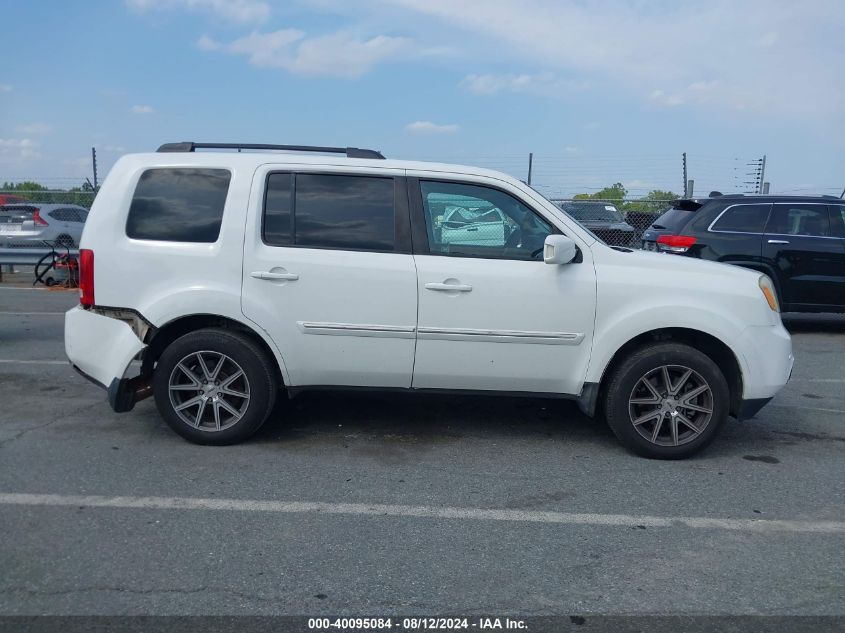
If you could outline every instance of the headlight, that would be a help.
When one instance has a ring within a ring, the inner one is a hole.
[[[780,312],[776,290],[770,277],[764,274],[759,277],[758,284],[770,308],[776,312]]]

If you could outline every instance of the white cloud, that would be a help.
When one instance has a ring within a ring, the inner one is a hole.
[[[202,35],[197,41],[196,46],[201,50],[208,51],[217,50],[222,46],[210,37],[206,35]]]
[[[456,124],[437,124],[427,120],[425,121],[416,121],[409,124],[405,127],[405,130],[412,133],[425,134],[432,134],[455,133],[461,128]]]
[[[270,4],[261,0],[125,0],[130,9],[143,13],[159,10],[169,10],[180,9],[210,13],[223,19],[242,23],[259,22],[266,20],[271,13]]]
[[[154,113],[154,109],[148,105],[133,105],[130,110],[132,114],[143,115],[150,114]]]
[[[650,96],[650,99],[656,104],[668,107],[675,107],[684,104],[686,100],[680,93],[668,94],[663,90],[658,89],[653,91]]]
[[[272,32],[263,33],[255,31],[228,44],[223,44],[203,35],[196,44],[202,50],[223,50],[233,54],[245,55],[254,66],[283,69],[299,75],[324,75],[351,78],[360,77],[381,62],[392,59],[410,44],[406,38],[380,35],[365,39],[358,38],[349,33],[341,32],[308,38],[305,33],[296,29],[283,29]]]
[[[783,0],[698,0],[658,4],[620,0],[585,2],[577,0],[460,0],[392,0],[393,19],[403,20],[409,36],[432,47],[460,42],[464,58],[486,66],[506,59],[509,66],[540,67],[553,75],[522,73],[510,75],[475,75],[465,80],[465,87],[488,95],[505,90],[523,91],[544,76],[611,87],[654,107],[690,107],[718,111],[744,110],[756,114],[804,119],[825,114],[835,120],[845,109],[845,89],[838,76],[845,54],[836,26],[845,20],[845,4],[839,0],[816,0],[811,3],[796,3]],[[383,5],[379,0],[358,0],[356,10],[370,9],[368,17],[377,16]],[[702,92],[689,87],[703,81],[719,83]],[[807,98],[818,92],[818,86],[826,86],[825,98]]]
[[[10,84],[6,84],[0,84],[0,93],[12,92],[13,88]]]
[[[21,163],[30,160],[41,157],[37,150],[38,143],[28,138],[17,139],[13,138],[4,139],[0,137],[0,162],[5,163]]]
[[[48,124],[41,122],[35,122],[33,123],[20,125],[16,127],[16,131],[22,134],[33,135],[45,134],[51,131],[52,127]]]
[[[461,86],[474,94],[485,95],[490,95],[502,92],[529,93],[550,96],[563,96],[568,93],[584,90],[588,87],[587,83],[561,79],[550,71],[536,74],[469,74],[461,81]]]

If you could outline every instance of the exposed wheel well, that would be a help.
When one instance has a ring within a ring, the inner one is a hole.
[[[197,330],[213,327],[230,329],[238,331],[244,334],[254,341],[267,356],[276,371],[276,377],[280,386],[284,383],[279,365],[273,352],[263,338],[247,325],[229,318],[217,315],[203,314],[198,314],[178,318],[156,329],[151,329],[146,336],[145,342],[148,346],[145,351],[140,374],[147,376],[151,375],[155,364],[167,346],[181,336]]]
[[[712,359],[724,374],[730,390],[730,413],[734,416],[738,412],[743,390],[742,373],[739,363],[735,355],[727,345],[715,337],[697,330],[682,328],[665,328],[651,331],[641,334],[630,340],[615,353],[605,369],[600,384],[598,401],[602,402],[608,378],[615,367],[627,357],[631,351],[649,342],[670,341],[684,343],[695,348]]]

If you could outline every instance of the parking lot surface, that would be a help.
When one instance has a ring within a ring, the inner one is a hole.
[[[238,446],[218,448],[189,445],[164,426],[150,398],[125,415],[110,412],[103,391],[75,374],[64,358],[62,313],[76,302],[76,293],[0,288],[0,614],[523,614],[845,614],[845,503],[842,483],[845,448],[845,317],[792,315],[784,319],[794,336],[796,363],[791,383],[751,421],[731,422],[707,452],[680,463],[651,461],[626,453],[603,423],[584,418],[571,402],[522,398],[313,393],[279,404],[273,418],[253,440]]]

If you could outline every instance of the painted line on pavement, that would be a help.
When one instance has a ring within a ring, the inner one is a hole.
[[[817,520],[740,519],[699,517],[683,517],[613,514],[590,514],[522,510],[377,504],[292,501],[274,501],[170,497],[102,496],[11,493],[0,493],[0,505],[13,506],[62,506],[156,510],[192,510],[289,514],[319,514],[386,517],[405,517],[461,520],[628,527],[684,527],[696,529],[714,529],[763,533],[782,532],[809,533],[845,533],[845,521]]]
[[[40,365],[70,365],[69,361],[65,360],[29,360],[7,359],[0,359],[0,363],[5,364],[17,364]]]

